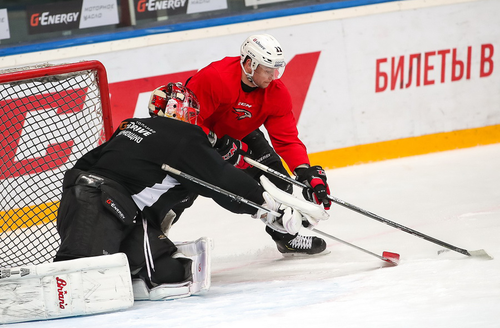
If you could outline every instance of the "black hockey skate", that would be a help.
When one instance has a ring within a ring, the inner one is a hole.
[[[266,226],[266,232],[271,235],[272,239],[276,242],[278,250],[285,256],[309,256],[329,254],[329,251],[326,251],[326,242],[322,238],[311,236],[304,236],[299,234],[295,235],[287,234],[283,234],[270,228],[271,227]]]

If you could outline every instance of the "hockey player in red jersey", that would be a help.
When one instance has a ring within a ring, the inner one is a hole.
[[[221,194],[178,176],[172,176],[161,168],[163,164],[169,165],[214,185],[239,195],[276,212],[280,204],[252,178],[222,159],[200,127],[195,125],[200,107],[194,94],[180,84],[171,83],[153,91],[149,105],[151,118],[135,118],[124,120],[108,141],[83,156],[72,169],[66,172],[63,185],[63,193],[57,217],[57,228],[62,242],[54,260],[59,261],[122,252],[127,255],[131,272],[146,281],[149,288],[194,280],[195,271],[191,270],[193,264],[190,259],[175,254],[178,248],[165,235],[174,217],[171,208],[184,200],[191,192],[211,198],[229,211],[254,215],[275,228],[290,232],[276,216],[269,215],[244,203],[239,203]],[[302,218],[295,215],[286,217],[291,220],[292,234],[297,228],[297,219],[300,227]]]
[[[310,186],[308,190],[304,189],[305,198],[320,204],[326,209],[330,208],[329,190],[325,172],[321,166],[311,166],[305,146],[298,136],[295,118],[293,114],[291,97],[286,87],[280,79],[286,64],[283,50],[278,41],[271,35],[264,34],[249,36],[240,47],[240,57],[226,57],[219,61],[213,62],[198,72],[188,80],[187,85],[197,96],[201,105],[201,109],[198,124],[204,128],[205,132],[212,136],[215,145],[225,160],[256,178],[262,174],[258,169],[251,167],[243,160],[243,156],[248,156],[284,174],[288,174],[281,161],[281,157],[299,180]],[[283,234],[266,227],[266,231],[270,234],[282,253],[296,253],[317,254],[325,251],[326,243],[322,238]],[[270,175],[270,180],[284,190],[291,192],[292,186]],[[260,130],[261,125],[266,128],[273,147],[271,147]]]

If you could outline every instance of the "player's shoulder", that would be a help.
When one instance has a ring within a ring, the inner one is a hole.
[[[207,66],[204,70],[207,71],[216,71],[220,74],[227,74],[227,72],[232,72],[236,70],[236,67],[238,71],[241,69],[239,63],[239,57],[224,57],[223,59],[216,61],[213,62]]]
[[[290,93],[284,83],[280,80],[274,80],[265,90],[266,94],[267,94],[266,98],[268,102],[272,102],[274,106],[278,107],[282,107],[286,109],[290,109],[292,101]]]
[[[189,82],[188,86],[196,93],[201,89],[206,88],[209,86],[215,90],[224,90],[231,89],[235,85],[239,86],[238,82],[241,78],[241,67],[239,64],[239,57],[226,57],[218,61],[213,62],[196,73]]]
[[[279,79],[272,81],[272,82],[268,87],[267,89],[274,92],[279,93],[289,94],[288,88],[286,86],[281,79]]]
[[[212,62],[211,65],[218,66],[225,66],[230,65],[239,64],[240,60],[240,57],[238,56],[228,56],[216,61]]]

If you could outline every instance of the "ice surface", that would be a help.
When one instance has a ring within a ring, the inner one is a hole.
[[[211,291],[203,295],[173,301],[153,302],[136,302],[132,308],[120,312],[83,317],[14,324],[8,327],[66,328],[111,327],[191,327],[385,327],[444,327],[500,327],[500,144],[496,144],[336,169],[327,172],[332,193],[336,197],[386,218],[456,246],[469,250],[484,249],[496,259],[488,261],[468,257],[452,251],[438,253],[443,248],[337,205],[332,206],[330,219],[320,224],[319,229],[377,254],[387,251],[401,254],[401,261],[398,267],[385,267],[385,262],[339,242],[327,240],[331,254],[307,259],[285,259],[278,252],[271,238],[265,233],[263,224],[245,215],[234,215],[221,209],[212,200],[200,199],[171,230],[171,236],[175,241],[194,240],[201,236],[210,236],[214,241]]]

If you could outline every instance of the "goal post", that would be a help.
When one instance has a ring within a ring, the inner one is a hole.
[[[105,67],[98,61],[81,61],[83,62],[55,65],[46,64],[0,71],[0,267],[8,267],[51,262],[60,243],[55,221],[61,193],[64,172],[73,167],[77,160],[87,152],[109,139],[112,134],[112,125],[107,77]]]

